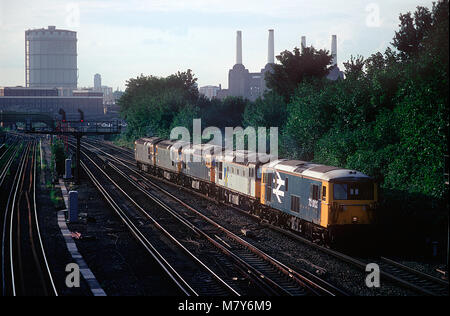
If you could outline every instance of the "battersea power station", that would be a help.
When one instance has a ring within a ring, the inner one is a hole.
[[[270,29],[268,39],[268,50],[267,63],[263,69],[259,72],[252,73],[243,65],[242,52],[242,32],[237,30],[236,45],[236,64],[229,70],[228,79],[228,89],[222,89],[218,88],[216,98],[223,99],[229,96],[233,96],[242,97],[253,101],[262,96],[267,89],[265,81],[265,73],[272,70],[272,66],[275,62],[274,47],[274,30]],[[333,34],[331,44],[331,52],[333,59],[331,68],[327,78],[331,80],[336,80],[343,77],[343,72],[338,69],[337,62],[337,36]],[[306,47],[306,37],[302,35],[301,42],[302,48]]]

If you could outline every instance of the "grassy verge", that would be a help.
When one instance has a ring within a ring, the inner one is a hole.
[[[55,187],[53,180],[57,178],[57,175],[55,159],[55,154],[56,150],[52,148],[52,153],[50,161],[48,166],[47,160],[45,157],[45,151],[43,147],[43,170],[46,174],[45,179],[45,185],[46,189],[55,208],[57,210],[65,209],[66,207],[63,199],[62,194],[59,188]],[[37,159],[40,160],[40,154]]]
[[[121,134],[121,135],[106,137],[105,136],[105,140],[110,141],[111,141],[114,145],[131,149],[134,149],[134,140],[131,140],[126,137],[125,134]]]

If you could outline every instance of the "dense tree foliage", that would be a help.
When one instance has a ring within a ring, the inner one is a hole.
[[[218,100],[209,100],[199,94],[195,78],[190,70],[162,78],[142,75],[127,82],[127,89],[119,101],[122,116],[129,123],[125,137],[130,140],[146,136],[156,136],[168,138],[173,127],[178,126],[184,126],[192,131],[192,120],[201,117],[203,126],[215,126],[222,129],[229,126],[242,126],[242,115],[249,101],[242,98],[229,97],[222,101]]]
[[[243,116],[243,124],[246,128],[248,126],[259,127],[264,127],[268,128],[273,127],[279,127],[284,126],[287,114],[286,109],[286,104],[283,98],[277,94],[270,91],[265,94],[264,99],[259,98],[253,103],[248,105],[245,109]]]
[[[288,105],[288,117],[283,133],[283,149],[286,156],[360,170],[376,178],[386,193],[397,191],[420,197],[421,206],[428,200],[430,207],[435,207],[444,197],[445,192],[442,174],[444,161],[443,156],[447,151],[448,129],[448,0],[434,5],[432,11],[418,6],[416,13],[400,15],[400,31],[395,33],[394,44],[398,51],[388,48],[384,54],[376,53],[365,60],[360,56],[345,63],[345,80],[330,82],[324,80],[313,83],[302,83],[298,85]],[[404,206],[408,207],[418,201],[410,198]]]
[[[266,77],[267,87],[278,94],[284,97],[287,102],[296,88],[298,84],[307,79],[316,78],[324,78],[328,73],[332,58],[328,51],[324,50],[317,50],[312,46],[310,47],[306,47],[301,50],[298,48],[294,48],[293,52],[287,51],[283,51],[277,58],[280,63],[272,65],[272,71],[266,73]]]
[[[63,175],[65,172],[65,161],[67,157],[65,151],[63,142],[60,140],[55,140],[52,145],[51,150],[52,154],[52,158],[55,163],[56,167],[55,167],[57,175]]]
[[[239,98],[228,98],[224,100],[208,100],[198,95],[196,80],[190,70],[164,78],[142,76],[128,81],[126,91],[120,101],[123,115],[128,122],[127,136],[131,139],[143,136],[157,135],[167,137],[172,127],[180,125],[192,128],[192,118],[201,118],[204,126],[215,126],[222,128],[229,126],[278,126],[281,131],[280,153],[287,158],[301,159],[363,171],[379,181],[384,198],[389,201],[401,200],[401,206],[407,208],[415,204],[435,208],[444,200],[443,157],[447,150],[448,134],[448,33],[449,17],[448,0],[433,4],[432,10],[419,6],[414,13],[401,14],[399,29],[394,35],[392,47],[383,52],[376,52],[366,59],[358,55],[344,64],[345,79],[332,82],[326,79],[332,57],[326,51],[309,48],[282,52],[277,58],[280,63],[273,66],[273,72],[267,75],[267,83],[270,90],[264,97],[253,102]]]

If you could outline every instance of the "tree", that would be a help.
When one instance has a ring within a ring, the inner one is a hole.
[[[361,78],[364,74],[364,66],[365,64],[364,57],[359,55],[356,58],[352,55],[349,61],[345,62],[344,63],[345,70],[344,71],[345,77],[349,78],[350,77],[357,79]]]
[[[226,97],[223,101],[215,99],[211,102],[210,106],[203,111],[202,116],[203,123],[207,126],[214,126],[223,129],[226,127],[233,127],[242,126],[243,114],[247,105],[249,101],[241,97]]]
[[[247,127],[251,126],[255,128],[258,127],[264,127],[268,128],[273,127],[277,127],[281,128],[285,124],[286,118],[286,104],[283,98],[277,94],[272,91],[265,93],[264,98],[258,98],[254,103],[248,103],[245,109],[243,116],[243,125]]]
[[[395,32],[392,45],[400,51],[400,56],[406,60],[414,57],[430,46],[430,37],[435,37],[435,33],[442,33],[442,29],[446,22],[447,34],[448,36],[448,17],[449,13],[448,0],[442,0],[434,3],[431,11],[425,7],[418,6],[413,16],[410,12],[404,14],[400,14],[399,32]],[[448,49],[448,41],[442,38],[441,46],[446,43]]]
[[[52,159],[54,160],[56,167],[56,171],[58,175],[60,175],[64,174],[65,170],[65,160],[67,157],[65,153],[64,146],[63,142],[60,140],[55,140],[51,148],[52,155]]]
[[[127,89],[118,102],[121,108],[121,115],[128,121],[127,138],[134,139],[145,136],[153,136],[168,137],[170,133],[170,129],[179,112],[189,105],[196,104],[199,99],[199,96],[196,81],[190,69],[185,72],[178,72],[165,78],[150,76],[141,76],[127,80]],[[182,118],[178,117],[178,123]]]
[[[193,135],[193,120],[199,118],[200,116],[200,109],[196,106],[188,104],[188,105],[184,106],[173,118],[170,128],[170,130],[171,130],[176,127],[184,127],[188,129],[190,133],[190,135]],[[171,135],[163,135],[167,138]]]
[[[299,48],[294,48],[293,52],[287,51],[282,52],[277,58],[281,64],[274,64],[272,71],[266,72],[266,83],[268,88],[273,90],[274,92],[283,97],[286,102],[289,101],[290,96],[293,94],[299,83],[300,83],[307,79],[322,78],[326,76],[329,72],[329,65],[331,65],[332,57],[326,50],[317,50],[313,47],[306,47],[300,52]]]
[[[304,83],[300,84],[292,97],[290,102],[287,106],[287,120],[283,130],[282,139],[283,147],[281,150],[282,154],[289,158],[306,160],[311,161],[314,157],[314,147],[316,143],[330,127],[332,122],[331,118],[334,112],[332,100],[330,98],[332,95],[331,83],[323,81],[321,86],[317,83]]]

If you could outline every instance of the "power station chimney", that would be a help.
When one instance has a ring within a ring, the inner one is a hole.
[[[335,66],[337,65],[337,37],[336,35],[332,35],[331,53],[332,57],[332,65]]]
[[[242,33],[241,31],[237,31],[236,46],[236,64],[242,64]]]
[[[269,29],[268,47],[268,64],[273,64],[274,62],[274,31],[273,29]]]
[[[306,48],[306,36],[302,36],[301,39],[301,50],[303,53],[304,48]]]

